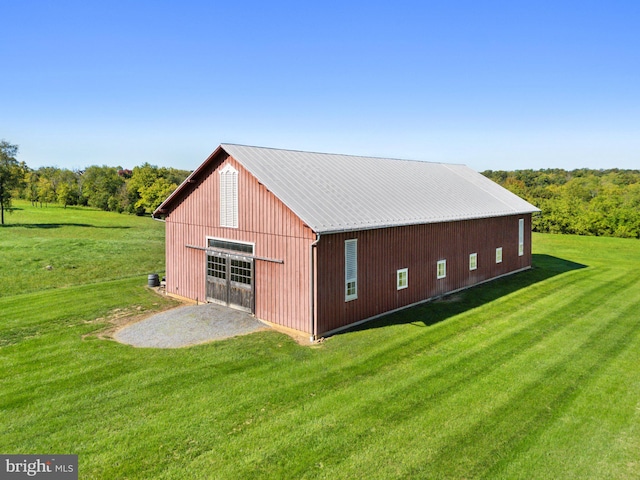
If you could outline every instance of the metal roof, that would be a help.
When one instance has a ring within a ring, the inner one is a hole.
[[[538,212],[539,209],[475,171],[463,165],[286,150],[229,144],[219,146],[240,163],[316,233],[327,233],[471,219]]]

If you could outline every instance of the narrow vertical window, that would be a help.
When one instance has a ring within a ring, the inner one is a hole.
[[[470,271],[478,269],[477,268],[477,253],[473,253],[469,255],[469,269]]]
[[[357,299],[357,239],[345,240],[345,301]]]
[[[446,277],[446,260],[441,260],[437,262],[437,279],[441,279]]]
[[[229,164],[220,171],[220,226],[225,227],[238,228],[238,172]]]
[[[502,247],[498,247],[497,249],[496,247],[496,263],[502,263]]]
[[[397,290],[408,288],[408,268],[403,268],[405,269],[401,269],[397,270]]]
[[[524,219],[519,219],[519,237],[518,252],[519,256],[525,255],[524,254]]]

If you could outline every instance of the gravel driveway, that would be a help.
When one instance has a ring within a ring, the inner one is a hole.
[[[154,315],[144,320],[127,326],[116,332],[113,336],[119,342],[139,347],[175,348],[198,344],[245,334],[269,328],[250,314],[215,304],[198,305],[179,307]]]

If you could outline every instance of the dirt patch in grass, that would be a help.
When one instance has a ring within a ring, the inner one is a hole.
[[[192,303],[181,299],[173,298],[176,303],[173,305],[168,305],[162,308],[149,310],[140,305],[134,305],[123,308],[117,308],[113,310],[106,316],[84,322],[90,324],[107,324],[103,329],[83,335],[82,339],[89,338],[95,338],[113,340],[113,335],[119,330],[127,326],[141,321],[153,315],[184,305],[188,305]],[[164,297],[164,289],[161,287],[146,287]],[[160,302],[152,303],[153,307],[160,307]]]
[[[327,340],[323,337],[322,337],[312,342],[309,334],[292,329],[276,324],[268,322],[265,322],[273,329],[278,332],[286,335],[290,337],[297,343],[300,345],[305,346],[317,347],[324,343]]]

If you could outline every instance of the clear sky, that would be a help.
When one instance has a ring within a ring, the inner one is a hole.
[[[80,169],[93,164],[130,167],[144,163],[194,170],[222,142],[314,151],[463,163],[477,170],[540,168],[640,168],[640,1],[402,1],[172,1],[0,1],[0,59],[0,138],[20,146],[19,158],[33,168],[50,165]]]

